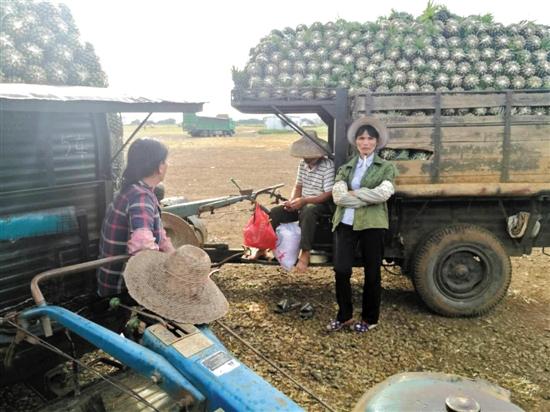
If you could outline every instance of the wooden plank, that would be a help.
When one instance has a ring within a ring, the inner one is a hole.
[[[433,128],[395,128],[389,130],[389,135],[391,144],[403,142],[408,142],[430,147],[432,146],[432,136]]]
[[[398,185],[403,184],[429,184],[431,180],[430,171],[431,161],[417,160],[406,160],[404,161],[394,161],[392,162],[397,168],[399,172],[396,182]]]
[[[550,106],[550,92],[543,92],[523,93],[521,92],[513,94],[513,106]]]
[[[385,148],[391,149],[395,149],[399,150],[406,149],[412,149],[429,151],[433,154],[434,149],[432,144],[428,142],[424,142],[419,139],[418,141],[412,140],[408,140],[392,139]]]
[[[388,110],[416,110],[435,109],[434,94],[410,94],[372,95],[372,107],[368,107],[373,111]],[[441,105],[442,109],[459,108],[496,107],[505,105],[505,92],[495,92],[493,93],[442,93],[442,100]],[[513,106],[550,106],[550,91],[544,91],[540,92],[513,92]]]
[[[524,142],[530,145],[537,141],[544,142],[544,145],[541,145],[540,149],[543,151],[550,150],[550,127],[543,125],[532,125],[524,126],[512,125],[511,130],[511,141],[519,143]]]
[[[544,183],[548,184],[549,182],[548,173],[544,174],[545,173],[539,174],[522,173],[511,171],[509,178],[509,182],[516,183],[526,183],[530,184],[535,183],[539,184],[540,183]]]
[[[372,110],[412,110],[433,109],[435,108],[434,95],[430,94],[426,95],[398,95],[380,96],[372,95]]]
[[[512,125],[521,125],[519,124],[528,125],[543,125],[550,126],[550,115],[513,115],[511,118]]]
[[[504,125],[504,118],[502,115],[486,116],[464,115],[466,116],[448,116],[442,115],[441,120],[442,126],[457,127],[472,127],[485,126]],[[390,129],[397,128],[433,127],[434,123],[433,116],[402,116],[393,114],[375,113],[374,115]],[[550,116],[544,115],[516,115],[511,117],[511,122],[512,126],[518,125],[543,125],[550,126]]]
[[[442,137],[444,146],[451,143],[463,143],[480,144],[488,142],[502,142],[504,133],[504,129],[503,126],[484,126],[482,127],[471,128],[455,127],[446,127],[442,128]]]
[[[495,183],[491,184],[469,183],[453,184],[407,185],[397,185],[396,190],[396,195],[406,197],[441,197],[464,196],[478,196],[482,197],[491,196],[532,196],[541,193],[550,191],[550,183],[535,184],[521,183]]]
[[[505,103],[505,95],[500,93],[498,94],[472,94],[442,95],[442,108],[446,109],[455,108],[453,109],[462,108],[494,107],[503,106]]]

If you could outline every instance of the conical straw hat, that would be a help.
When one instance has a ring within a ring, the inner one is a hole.
[[[190,245],[183,245],[174,252],[170,254],[149,250],[142,251],[129,259],[124,272],[124,279],[130,295],[139,303],[148,309],[168,319],[183,323],[199,324],[211,322],[223,316],[228,311],[228,303],[223,294],[210,278],[211,272],[211,262],[207,253],[200,248]]]
[[[314,158],[323,157],[327,155],[330,151],[327,143],[318,137],[316,131],[310,131],[306,133],[311,137],[311,139],[306,136],[303,136],[298,140],[293,143],[290,148],[290,152],[291,156],[301,158]],[[312,139],[317,143],[319,144],[314,143]],[[322,149],[325,147],[326,151]]]
[[[355,139],[355,135],[357,131],[360,127],[368,125],[371,126],[378,131],[379,136],[376,149],[379,150],[385,147],[389,140],[389,134],[388,130],[384,124],[379,120],[373,117],[369,116],[364,116],[357,119],[350,125],[348,129],[347,136],[348,141],[352,146],[356,146]]]

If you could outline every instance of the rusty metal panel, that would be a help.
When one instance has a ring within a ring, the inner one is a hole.
[[[97,242],[106,201],[106,188],[110,185],[103,178],[110,175],[107,170],[101,170],[100,164],[108,165],[108,160],[100,163],[100,155],[108,159],[108,132],[98,129],[96,116],[85,113],[61,113],[9,112],[3,111],[0,121],[0,177],[3,183],[0,188],[0,215],[5,217],[16,213],[35,212],[60,207],[72,206],[77,210],[77,214],[86,218],[90,257],[97,253]],[[85,256],[81,244],[81,233],[73,233],[20,240],[15,242],[0,242],[0,310],[26,298],[30,295],[29,284],[31,277],[44,270],[80,261]],[[59,293],[65,292],[61,287]]]

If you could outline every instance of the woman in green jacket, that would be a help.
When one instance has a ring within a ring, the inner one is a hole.
[[[382,262],[384,234],[388,226],[388,211],[386,201],[394,194],[394,180],[397,174],[395,166],[379,157],[376,153],[388,143],[388,132],[384,125],[372,117],[363,117],[353,122],[348,131],[348,141],[358,149],[358,155],[339,168],[335,179],[336,183],[333,189],[333,197],[337,208],[333,218],[333,229],[336,233],[334,262],[336,297],[339,309],[336,318],[327,325],[327,330],[334,331],[349,327],[358,332],[365,332],[377,326],[379,316],[381,289],[381,278],[380,267]],[[361,320],[356,323],[353,319],[352,294],[350,281],[356,250],[359,243],[364,269],[364,279]]]

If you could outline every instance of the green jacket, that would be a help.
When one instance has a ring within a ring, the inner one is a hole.
[[[366,229],[379,228],[387,229],[389,227],[387,203],[372,204],[355,210],[353,228],[357,231]],[[396,167],[391,163],[375,155],[372,165],[367,170],[361,181],[361,187],[365,187],[371,189],[379,185],[382,181],[387,180],[394,184],[394,180],[398,173]],[[343,180],[351,187],[351,182],[359,156],[357,155],[340,167],[336,173],[335,182]],[[345,208],[338,205],[332,220],[333,226],[333,232],[343,217]]]

